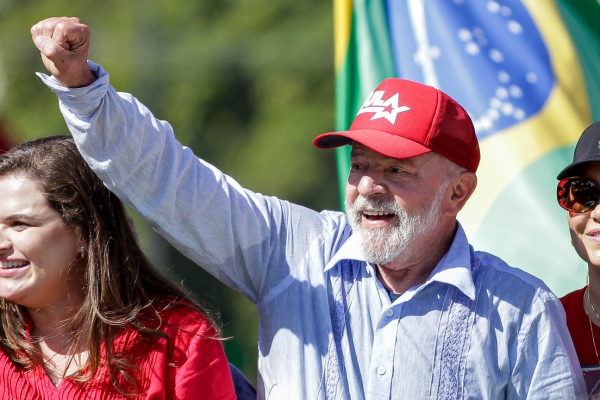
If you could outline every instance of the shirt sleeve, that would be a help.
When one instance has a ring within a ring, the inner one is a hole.
[[[345,225],[343,214],[327,212],[318,213],[276,198],[264,196],[242,188],[237,182],[206,162],[195,157],[191,150],[178,142],[169,123],[156,119],[148,109],[131,95],[117,92],[110,86],[108,74],[98,65],[90,62],[90,67],[98,79],[88,87],[72,89],[63,87],[52,77],[38,74],[47,86],[57,94],[60,102],[60,109],[83,157],[110,190],[123,200],[130,208],[150,221],[154,228],[184,254],[226,284],[240,291],[256,304],[273,288],[277,286],[301,264],[308,249],[325,232],[341,232],[340,225]],[[325,249],[323,257],[329,257]]]
[[[515,363],[507,392],[507,399],[588,399],[582,373],[572,341],[566,325],[564,311],[558,299],[550,293],[543,291],[539,292],[525,316],[512,351],[516,352]]]

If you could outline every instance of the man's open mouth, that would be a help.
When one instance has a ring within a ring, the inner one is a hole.
[[[363,211],[362,214],[369,220],[383,220],[390,219],[396,216],[396,214],[387,212],[385,211]]]

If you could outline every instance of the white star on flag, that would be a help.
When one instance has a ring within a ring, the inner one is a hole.
[[[370,120],[374,120],[382,118],[387,119],[391,124],[395,124],[397,115],[402,112],[408,111],[411,109],[406,106],[399,106],[399,94],[397,93],[385,101],[382,100],[385,91],[375,91],[368,97],[357,114],[367,113],[371,112],[375,113]],[[390,112],[385,110],[390,107],[391,108]]]

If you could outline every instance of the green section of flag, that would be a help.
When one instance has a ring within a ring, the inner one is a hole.
[[[564,21],[571,35],[574,44],[576,48],[586,83],[587,92],[594,122],[600,120],[600,77],[599,73],[600,69],[600,4],[595,0],[558,0],[557,4]]]
[[[587,269],[572,247],[567,224],[566,212],[556,202],[556,176],[564,166],[569,165],[573,153],[574,145],[550,152],[523,170],[500,194],[489,209],[480,227],[472,239],[478,246],[477,250],[482,250],[494,254],[502,254],[503,259],[511,266],[522,269],[544,280],[553,292],[561,296],[584,286]]]
[[[357,109],[357,105],[361,101],[358,97],[360,93],[355,88],[360,86],[359,83],[360,75],[358,72],[357,54],[355,18],[353,17],[351,33],[346,60],[344,64],[337,73],[335,78],[336,114],[335,126],[337,131],[346,130],[351,124]],[[349,146],[344,146],[336,149],[337,165],[342,206],[343,209],[345,186],[348,175],[350,161],[349,156]]]
[[[345,63],[339,68],[336,74],[336,130],[341,131],[349,128],[359,108],[370,92],[383,80],[395,74],[386,7],[386,2],[382,0],[371,1],[367,0],[357,0],[353,2],[352,27]],[[337,162],[340,188],[343,208],[343,196],[349,169],[349,147],[345,146],[337,150]]]

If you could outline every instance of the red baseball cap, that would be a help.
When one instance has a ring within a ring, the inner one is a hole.
[[[385,156],[398,159],[414,157],[433,151],[464,167],[471,172],[476,172],[480,159],[479,147],[473,124],[467,112],[451,97],[439,90],[432,87],[404,79],[391,78],[383,81],[369,96],[360,109],[348,131],[326,133],[316,137],[313,143],[318,148],[325,149],[343,146],[355,141],[360,143]]]

